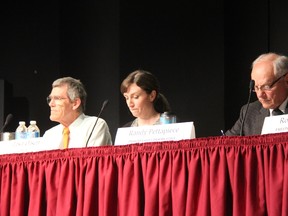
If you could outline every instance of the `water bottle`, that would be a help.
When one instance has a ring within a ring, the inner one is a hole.
[[[40,137],[40,131],[37,125],[36,126],[36,121],[32,120],[31,119],[30,124],[27,130],[27,138],[35,138]]]
[[[27,133],[27,128],[24,121],[19,121],[19,125],[16,130],[15,133],[15,139],[18,140],[22,139],[26,139]]]
[[[176,115],[173,113],[169,112],[165,112],[161,114],[160,117],[160,123],[163,124],[167,124],[176,123]]]

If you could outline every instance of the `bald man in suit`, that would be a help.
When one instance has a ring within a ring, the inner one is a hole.
[[[245,121],[243,126],[243,130],[241,133],[241,127],[246,109],[248,105],[244,105],[241,109],[239,118],[234,125],[230,130],[226,131],[225,135],[245,135],[243,136],[252,135],[257,135],[261,134],[262,128],[264,121],[265,117],[273,115],[276,110],[281,113],[286,114],[288,113],[287,105],[288,97],[288,57],[274,53],[267,53],[261,55],[253,62],[252,66],[251,79],[255,81],[254,92],[256,93],[258,100],[254,102],[249,104]]]

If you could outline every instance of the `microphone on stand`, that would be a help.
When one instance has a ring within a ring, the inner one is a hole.
[[[97,117],[94,125],[88,138],[86,144],[86,148],[88,144],[88,143],[93,132],[95,127],[102,112],[108,103],[110,101],[106,100],[105,100],[102,105],[102,107]]]
[[[6,127],[11,121],[13,117],[13,116],[11,113],[7,115],[6,119],[4,124],[0,130],[0,132],[3,132]]]
[[[247,104],[243,119],[241,126],[240,132],[240,136],[243,136],[243,128],[245,121],[246,117],[250,102],[251,96],[255,83],[255,82],[254,80],[250,80],[249,89],[249,95]]]

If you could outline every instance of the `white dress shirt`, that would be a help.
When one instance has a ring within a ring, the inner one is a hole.
[[[69,127],[70,132],[69,143],[68,148],[78,148],[85,147],[88,139],[91,133],[93,127],[96,121],[97,117],[93,116],[88,116],[82,113]],[[101,118],[99,118],[91,136],[88,142],[87,146],[95,146],[112,145],[112,140],[111,135],[109,131],[109,128],[105,120]],[[46,131],[43,136],[46,145],[53,145],[57,148],[63,149],[62,140],[62,134],[64,126],[59,124]]]

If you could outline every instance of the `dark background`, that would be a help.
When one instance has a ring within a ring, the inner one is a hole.
[[[218,136],[221,129],[225,130],[231,127],[236,120],[242,105],[247,103],[251,66],[252,61],[260,54],[270,51],[288,54],[288,19],[286,15],[288,1],[256,0],[229,1],[223,0],[196,1],[148,2],[109,0],[103,1],[89,0],[82,3],[75,3],[68,1],[52,1],[6,2],[0,4],[0,77],[1,81],[0,110],[0,124],[4,125],[4,120],[8,113],[13,113],[14,119],[6,130],[15,131],[19,120],[36,120],[43,136],[45,130],[57,124],[49,120],[49,109],[45,99],[50,94],[52,82],[59,77],[70,76],[81,80],[87,88],[88,96],[86,115],[97,115],[105,99],[109,99],[109,104],[100,116],[107,121],[114,139],[118,127],[133,119],[119,90],[120,83],[128,73],[140,68],[154,73],[160,81],[162,92],[168,99],[180,122],[194,121],[197,137]]]

